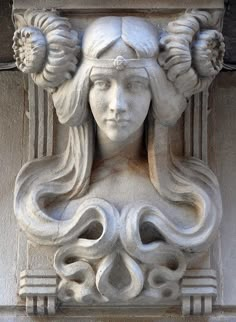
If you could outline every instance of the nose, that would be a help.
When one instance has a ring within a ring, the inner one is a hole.
[[[110,111],[116,115],[118,115],[127,111],[127,102],[125,92],[121,85],[117,84],[113,86],[113,89],[111,93],[111,100],[109,105]]]

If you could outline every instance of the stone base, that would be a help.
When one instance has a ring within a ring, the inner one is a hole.
[[[209,269],[204,269],[200,270],[187,270],[183,278],[181,286],[182,302],[182,311],[183,315],[203,315],[212,313],[212,304],[217,295],[217,290],[216,271]]]
[[[56,312],[56,303],[57,281],[56,273],[52,270],[26,270],[21,272],[20,279],[20,289],[19,293],[21,297],[26,298],[26,311],[28,315],[54,315]]]

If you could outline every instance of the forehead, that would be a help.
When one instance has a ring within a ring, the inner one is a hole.
[[[116,70],[115,68],[93,67],[91,72],[90,75],[91,78],[96,77],[102,77],[121,78],[126,78],[139,77],[148,79],[148,75],[146,70],[144,67],[138,68],[126,68],[123,70]]]

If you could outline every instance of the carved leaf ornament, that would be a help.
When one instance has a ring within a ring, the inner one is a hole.
[[[40,244],[61,246],[56,253],[54,267],[61,280],[59,287],[59,298],[63,301],[72,301],[84,303],[133,300],[140,304],[146,299],[152,299],[156,302],[179,298],[179,283],[192,256],[208,248],[215,237],[221,218],[221,199],[218,182],[214,175],[206,165],[198,159],[178,160],[170,153],[168,145],[168,125],[172,125],[180,116],[186,106],[186,98],[208,86],[222,67],[224,48],[222,35],[215,28],[214,17],[207,11],[189,11],[175,21],[168,24],[166,32],[159,38],[159,52],[156,63],[156,67],[163,80],[156,84],[151,68],[147,70],[152,81],[154,101],[157,88],[168,90],[169,95],[160,95],[156,101],[163,106],[157,112],[160,117],[155,117],[149,122],[148,145],[148,161],[150,168],[150,180],[161,197],[179,210],[184,206],[189,206],[195,213],[196,220],[194,225],[179,225],[168,217],[168,208],[165,213],[156,207],[145,202],[129,203],[120,212],[107,201],[97,198],[89,199],[81,203],[72,218],[65,220],[58,220],[49,216],[46,210],[51,201],[69,200],[83,196],[88,189],[93,159],[93,127],[86,111],[76,107],[87,106],[87,96],[79,94],[89,89],[89,81],[81,80],[77,81],[79,75],[72,76],[77,70],[79,47],[78,35],[72,28],[68,19],[60,17],[54,12],[32,10],[25,13],[14,36],[14,48],[17,67],[24,72],[30,73],[36,84],[54,92],[53,98],[60,122],[70,124],[69,141],[65,152],[60,155],[34,160],[23,167],[17,178],[15,192],[15,213],[21,227],[32,241]],[[155,240],[146,243],[142,240],[141,228],[145,223],[153,226],[157,232]],[[122,263],[125,280],[115,281],[111,278],[117,263]],[[93,238],[84,235],[92,224],[99,224],[102,228],[100,236]],[[112,63],[112,67],[120,71],[124,70],[129,62],[119,55]],[[125,24],[145,22],[141,19],[133,17],[115,18]],[[166,120],[163,113],[172,106],[171,122]],[[82,63],[78,73],[88,74],[86,63]],[[74,100],[68,94],[68,89],[78,93]],[[62,97],[61,90],[66,91],[66,97]],[[171,105],[171,95],[175,98]]]

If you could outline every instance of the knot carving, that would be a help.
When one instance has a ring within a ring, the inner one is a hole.
[[[152,242],[145,244],[141,241],[140,230],[142,222],[149,222],[159,229],[161,234],[165,235],[165,229],[160,229],[167,224],[159,210],[147,205],[125,207],[118,218],[118,212],[114,209],[113,214],[109,214],[109,225],[107,225],[107,221],[101,220],[102,226],[102,230],[101,234],[97,239],[93,239],[87,234],[84,240],[84,233],[92,222],[96,222],[101,215],[100,207],[93,208],[93,203],[103,205],[107,210],[110,206],[106,201],[95,199],[90,201],[93,217],[87,216],[84,222],[84,229],[78,237],[76,242],[63,246],[56,252],[54,266],[58,275],[62,278],[59,287],[59,298],[64,302],[73,300],[80,303],[106,302],[131,300],[138,301],[148,299],[158,302],[165,300],[176,299],[179,295],[179,287],[178,283],[185,271],[187,263],[187,259],[183,252],[173,245],[169,244],[164,240]],[[157,223],[159,218],[159,226]]]

